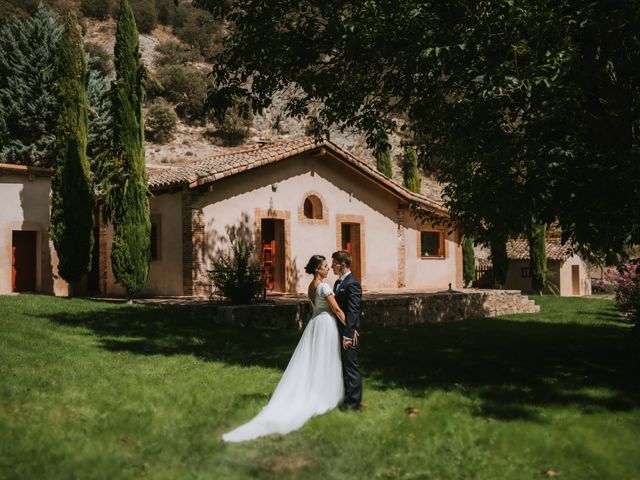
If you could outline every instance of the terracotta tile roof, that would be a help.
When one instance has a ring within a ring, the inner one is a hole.
[[[36,167],[16,164],[12,164],[0,163],[0,174],[20,174],[29,175],[27,174],[42,176],[52,176],[53,172],[53,169],[40,167]]]
[[[557,240],[548,239],[546,242],[546,250],[547,258],[551,260],[556,260],[563,261],[572,255],[572,249],[568,242],[563,245]],[[528,241],[524,239],[515,239],[509,241],[507,244],[507,255],[509,259],[518,260],[529,260],[529,248]]]
[[[297,139],[283,141],[263,146],[241,149],[216,155],[209,159],[181,167],[169,166],[160,166],[148,167],[149,186],[153,190],[168,188],[181,185],[191,188],[213,182],[222,178],[298,155],[303,153],[324,151],[331,154],[343,162],[355,167],[362,173],[377,183],[408,201],[414,201],[420,204],[446,213],[440,199],[432,198],[411,192],[399,184],[383,175],[363,161],[328,140],[316,143],[313,137],[304,137]]]

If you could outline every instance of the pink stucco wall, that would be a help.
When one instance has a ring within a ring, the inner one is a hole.
[[[572,279],[572,266],[575,265],[579,266],[580,287],[580,296],[591,295],[591,282],[588,265],[579,255],[573,255],[563,262],[551,260],[548,261],[548,269],[550,276],[550,280],[554,287],[553,289],[545,289],[545,294],[558,293],[562,296],[573,296]],[[521,272],[522,268],[529,268],[529,260],[510,260],[507,273],[506,288],[520,290],[525,293],[534,293],[531,286],[531,277],[523,278]]]
[[[195,255],[203,260],[202,272],[209,268],[219,251],[227,249],[229,228],[244,228],[253,241],[257,240],[262,218],[284,220],[286,245],[286,291],[304,293],[311,277],[303,272],[310,255],[321,254],[330,257],[331,253],[340,248],[340,221],[360,223],[362,254],[362,285],[369,290],[405,288],[432,290],[446,289],[450,282],[454,288],[458,287],[457,270],[459,244],[457,231],[446,236],[446,259],[419,259],[419,225],[410,217],[403,200],[374,184],[361,173],[326,155],[295,157],[222,179],[201,188],[193,197],[192,208],[201,210],[205,233],[203,248]],[[152,214],[161,217],[161,258],[152,264],[149,278],[142,295],[179,295],[183,293],[182,261],[184,247],[182,243],[183,193],[169,194],[157,194],[150,202]],[[303,202],[309,193],[320,197],[324,214],[321,220],[307,220],[302,213]],[[123,291],[114,281],[108,261],[107,294],[122,295]],[[106,256],[110,255],[112,232],[108,228]],[[328,281],[332,283],[335,279],[331,273]]]
[[[68,284],[57,275],[57,255],[48,235],[48,231],[50,220],[50,178],[46,177],[5,173],[0,176],[0,196],[2,203],[0,210],[0,294],[7,294],[12,292],[11,277],[12,243],[12,231],[17,230],[37,231],[36,274],[36,291],[43,293],[51,293],[57,295],[68,295]]]

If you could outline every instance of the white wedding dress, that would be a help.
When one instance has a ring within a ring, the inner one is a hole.
[[[339,338],[336,319],[329,306],[326,297],[333,294],[331,287],[325,283],[321,283],[316,290],[316,298],[312,317],[304,331],[284,373],[269,402],[252,420],[223,435],[223,440],[227,442],[237,442],[249,440],[273,433],[285,434],[299,429],[313,416],[322,414],[336,407],[342,399],[344,394]]]

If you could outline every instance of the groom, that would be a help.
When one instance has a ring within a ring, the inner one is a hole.
[[[346,316],[346,326],[338,321],[338,327],[342,340],[342,354],[343,376],[345,388],[345,394],[342,408],[349,410],[359,410],[361,406],[362,394],[362,381],[358,363],[359,312],[362,292],[361,284],[351,273],[350,269],[352,261],[351,255],[345,249],[332,253],[332,271],[339,277],[334,286],[335,297],[339,306]]]

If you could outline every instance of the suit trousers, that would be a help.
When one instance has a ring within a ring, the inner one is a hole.
[[[341,348],[342,363],[345,393],[343,404],[343,408],[355,410],[359,409],[362,399],[362,380],[359,368],[358,358],[359,350],[359,346],[353,346],[348,349]]]

